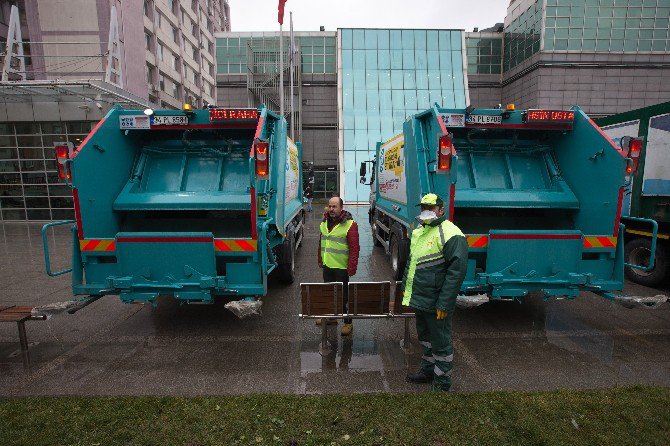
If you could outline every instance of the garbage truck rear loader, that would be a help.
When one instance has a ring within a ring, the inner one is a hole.
[[[373,175],[370,220],[376,244],[384,247],[389,254],[396,279],[400,278],[407,262],[411,232],[419,224],[415,219],[421,210],[416,205],[425,193],[437,193],[445,200],[445,214],[466,234],[469,247],[468,273],[461,289],[463,295],[484,295],[497,300],[512,300],[522,298],[532,292],[540,292],[546,297],[575,297],[582,291],[590,291],[612,300],[628,299],[615,294],[623,289],[623,234],[620,219],[627,165],[631,161],[580,109],[558,110],[443,109],[437,106],[406,119],[402,134],[377,146]],[[361,164],[361,174],[368,178],[368,163]]]
[[[257,109],[159,110],[148,112],[112,109],[73,153],[60,153],[59,168],[72,187],[76,221],[49,223],[44,230],[47,271],[54,276],[65,272],[51,272],[46,235],[50,226],[73,223],[72,288],[75,295],[119,295],[124,302],[154,302],[159,295],[169,295],[187,303],[211,303],[216,296],[262,296],[267,293],[267,277],[275,268],[284,281],[293,281],[295,252],[303,233],[301,147],[288,138],[284,119],[262,106]]]

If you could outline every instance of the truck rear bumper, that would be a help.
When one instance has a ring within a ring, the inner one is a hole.
[[[119,295],[124,302],[154,302],[159,295],[169,295],[180,300],[193,303],[211,303],[216,296],[261,296],[267,292],[267,272],[263,272],[256,240],[248,239],[214,239],[211,233],[119,233],[109,245],[110,249],[102,251],[82,252],[85,283],[73,283],[73,293],[80,295]]]
[[[541,292],[546,297],[576,297],[581,291],[619,291],[623,289],[623,238],[585,236],[579,231],[492,231],[487,235],[477,235],[467,236],[470,247],[469,269],[461,291],[469,294],[485,293],[494,299],[503,299],[521,297],[531,292]]]

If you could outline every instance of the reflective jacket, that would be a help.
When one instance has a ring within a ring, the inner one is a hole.
[[[457,296],[467,271],[468,249],[466,238],[457,226],[443,217],[413,230],[410,248],[410,256],[405,271],[403,281],[404,287],[403,304],[424,311],[433,311],[437,309],[445,311],[454,311]]]
[[[331,231],[328,231],[328,225],[327,221],[323,221],[320,226],[321,235],[320,242],[320,248],[322,264],[327,267],[337,269],[347,269],[349,262],[349,247],[347,238],[347,234],[354,221],[351,218],[340,222],[333,227]]]

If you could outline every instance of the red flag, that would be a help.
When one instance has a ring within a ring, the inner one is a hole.
[[[284,10],[284,6],[287,1],[288,0],[279,0],[278,7],[278,21],[280,25],[283,25]]]

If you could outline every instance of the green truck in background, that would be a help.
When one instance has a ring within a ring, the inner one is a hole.
[[[627,266],[625,270],[627,278],[644,286],[657,287],[665,283],[670,267],[670,179],[670,102],[656,105],[594,120],[608,136],[617,144],[628,147],[631,160],[629,167],[630,183],[626,188],[623,203],[622,221],[626,226],[625,260],[628,265],[641,265],[647,268]],[[658,227],[654,228],[647,222],[641,221],[642,218],[656,220]],[[653,263],[649,264],[654,250]],[[654,232],[658,233],[654,244]]]

